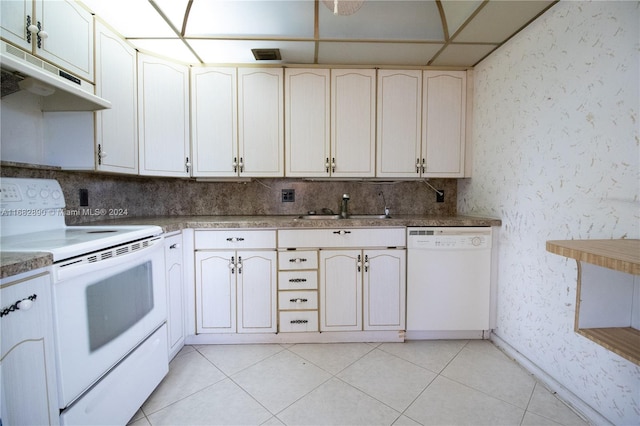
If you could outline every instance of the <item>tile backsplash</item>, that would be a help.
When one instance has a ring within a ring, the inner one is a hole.
[[[204,182],[187,179],[140,177],[69,171],[36,167],[32,168],[3,164],[0,175],[9,177],[50,178],[60,181],[68,210],[80,210],[80,189],[88,189],[89,205],[83,209],[123,209],[128,217],[138,216],[177,215],[297,215],[313,210],[320,212],[324,207],[339,213],[342,194],[350,193],[349,212],[356,214],[383,214],[385,204],[390,208],[391,214],[422,214],[445,216],[456,214],[457,179],[430,179],[428,183],[445,192],[444,202],[436,203],[436,193],[421,180],[390,182],[364,181],[317,181],[297,179],[258,179],[245,182]],[[100,216],[80,214],[67,216],[67,225],[95,220],[116,219],[122,216]],[[282,191],[286,189],[295,190],[295,202],[282,202]]]

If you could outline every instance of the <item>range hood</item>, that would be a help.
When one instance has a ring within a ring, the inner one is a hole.
[[[19,90],[27,90],[42,97],[42,111],[94,111],[111,108],[110,102],[93,94],[93,86],[36,57],[31,55],[4,42],[0,42],[0,66],[2,73],[2,96],[8,95]]]

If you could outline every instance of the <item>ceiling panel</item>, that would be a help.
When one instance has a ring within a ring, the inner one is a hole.
[[[464,27],[454,40],[457,42],[478,42],[501,43],[508,39],[512,35],[553,2],[549,1],[535,0],[537,1],[494,1],[487,3],[468,25]]]
[[[337,16],[321,3],[319,9],[319,39],[344,39],[403,40],[442,41],[444,38],[440,15],[434,0],[418,1],[370,1],[364,1],[362,6],[356,13],[346,16]]]
[[[194,0],[189,16],[185,35],[189,37],[204,36],[267,37],[302,38],[312,38],[314,34],[314,1],[302,0],[291,0],[285,1],[271,0],[265,1],[239,0],[224,0],[218,1]]]
[[[448,33],[450,37],[456,33],[461,26],[480,6],[484,2],[481,0],[467,1],[461,0],[459,1],[443,1],[441,2],[445,15],[448,28]]]
[[[406,43],[342,43],[320,42],[318,52],[318,63],[325,64],[382,65],[395,65],[400,64],[417,66],[426,65],[434,54],[441,49],[442,44]]]
[[[550,0],[363,0],[359,9],[347,16],[335,15],[323,0],[82,0],[89,8],[137,47],[146,51],[188,62],[258,64],[251,52],[251,48],[277,48],[281,50],[282,61],[270,61],[266,63],[287,63],[341,65],[422,65],[471,67],[557,1]],[[188,16],[185,34],[181,34],[184,16]],[[344,6],[355,6],[350,0],[338,0]],[[447,35],[442,24],[443,15],[446,21]],[[187,45],[196,52],[197,57],[192,55]]]
[[[133,39],[129,41],[134,47],[143,52],[151,53],[168,58],[187,63],[198,63],[199,61],[197,57],[192,53],[182,40],[175,38],[173,39]]]
[[[156,11],[148,0],[114,0],[110,1],[100,0],[83,0],[84,4],[97,15],[116,29],[119,33],[128,38],[133,37],[147,38],[150,37],[176,37],[175,33],[171,28]],[[123,14],[123,10],[128,11]]]
[[[282,59],[281,61],[259,61],[264,64],[275,63],[289,63],[314,64],[315,42],[273,41],[222,40],[221,40],[190,40],[189,43],[205,63],[215,64],[216,63],[256,63],[251,49],[255,48],[264,49],[279,48]]]
[[[469,63],[473,64],[479,61],[497,47],[496,45],[464,44],[450,44],[429,64],[435,66],[468,66]]]

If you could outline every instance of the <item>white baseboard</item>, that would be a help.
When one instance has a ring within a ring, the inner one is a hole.
[[[493,332],[490,338],[495,345],[532,374],[546,387],[553,392],[581,417],[590,424],[595,425],[612,425],[613,423],[604,417],[598,412],[533,362],[506,342]]]

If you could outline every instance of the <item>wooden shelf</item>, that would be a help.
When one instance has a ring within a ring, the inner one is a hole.
[[[610,313],[617,308],[613,305],[595,309],[592,302],[589,309],[584,311],[581,307],[582,293],[589,286],[590,290],[604,284],[595,279],[592,270],[589,281],[581,272],[586,266],[581,267],[581,263],[586,263],[631,275],[640,275],[640,239],[622,239],[618,240],[564,240],[546,241],[546,251],[577,260],[578,266],[575,332],[640,366],[640,330],[631,326],[611,327],[599,327],[579,328],[581,314],[586,318],[594,318],[593,314]],[[623,286],[616,287],[615,283],[607,282],[610,291],[619,291],[622,298],[629,297],[629,286],[627,290],[619,290]],[[618,284],[630,282],[619,277],[613,280]],[[607,281],[612,272],[604,279]],[[592,301],[594,293],[590,293]],[[603,276],[597,274],[600,278],[602,281]],[[631,310],[638,310],[637,306]],[[636,290],[638,286],[636,277]]]
[[[582,335],[608,349],[613,352],[634,363],[640,366],[640,330],[629,327],[614,328],[594,328],[578,329],[577,333]]]
[[[547,241],[546,248],[549,252],[599,266],[635,275],[640,275],[640,239],[620,239],[618,240],[563,240]]]

